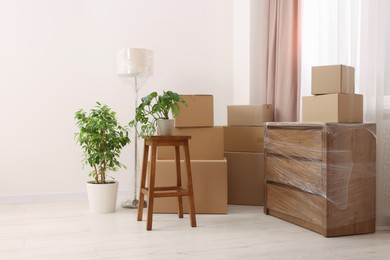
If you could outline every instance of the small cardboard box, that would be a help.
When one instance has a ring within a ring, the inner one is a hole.
[[[191,139],[189,140],[190,156],[191,160],[220,160],[224,159],[224,150],[223,127],[203,127],[201,128],[174,128],[173,135],[182,135],[191,136]],[[172,147],[159,147],[157,153],[157,158],[161,160],[171,159],[175,159],[174,148]],[[184,159],[184,152],[182,148],[180,148],[180,158]]]
[[[302,122],[327,122],[350,123],[359,123],[363,122],[363,96],[358,94],[331,94],[327,95],[307,96],[302,98]]]
[[[183,105],[184,104],[179,104],[180,108],[180,112],[175,119],[175,127],[210,127],[214,125],[214,104],[212,95],[180,95],[186,102],[187,106]]]
[[[224,152],[228,163],[228,204],[244,205],[263,206],[264,204],[264,153],[254,153],[232,152]]]
[[[202,213],[225,214],[227,213],[227,162],[225,158],[224,160],[191,160],[191,169],[196,213]],[[176,186],[176,165],[174,160],[158,160],[156,163],[156,175],[155,186]],[[154,201],[153,213],[178,213],[178,202],[177,198],[169,197],[167,198],[156,198]],[[183,188],[187,188],[187,183],[186,168],[183,160],[181,163],[181,172]],[[188,197],[183,197],[183,208],[185,213],[188,213]]]
[[[264,150],[264,128],[261,126],[228,126],[224,128],[224,151],[243,152],[251,152],[262,153]]]
[[[229,126],[262,126],[266,122],[273,122],[273,112],[272,105],[268,104],[262,105],[231,105],[227,106],[227,120]]]
[[[354,94],[355,85],[354,68],[349,66],[341,65],[331,65],[325,66],[312,67],[312,89],[311,93],[314,95],[321,94],[340,94],[338,93]]]

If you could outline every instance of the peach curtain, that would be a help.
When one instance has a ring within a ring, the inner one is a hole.
[[[299,53],[299,0],[268,0],[268,36],[266,71],[266,102],[274,105],[274,117],[275,121],[297,121],[298,117],[299,95],[300,64]]]

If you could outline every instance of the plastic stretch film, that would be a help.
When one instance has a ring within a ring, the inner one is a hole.
[[[266,200],[264,209],[267,214],[273,215],[323,234],[325,236],[334,236],[364,233],[370,233],[375,231],[375,193],[376,159],[376,131],[375,124],[308,123],[266,123],[264,138],[265,160]]]

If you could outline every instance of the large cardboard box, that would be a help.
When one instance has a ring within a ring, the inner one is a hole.
[[[225,214],[227,213],[227,162],[225,158],[224,160],[191,160],[191,169],[196,213],[202,213]],[[174,160],[157,160],[156,165],[156,175],[155,186],[172,186],[176,185],[176,168]],[[158,213],[177,213],[178,209],[178,198],[170,197],[168,198],[156,198],[154,201],[154,205],[153,212]],[[185,189],[187,186],[187,179],[184,161],[181,161],[182,184]],[[188,197],[183,197],[183,208],[185,213],[188,213]]]
[[[224,151],[247,152],[253,152],[262,153],[264,150],[263,145],[264,147],[264,128],[261,126],[228,126],[224,128]]]
[[[263,105],[231,105],[227,106],[227,110],[228,124],[230,126],[262,126],[266,122],[273,122],[273,112],[272,105],[268,104]]]
[[[329,95],[306,96],[302,98],[302,122],[328,122],[351,123],[359,123],[363,122],[363,96],[358,94],[327,94]]]
[[[312,67],[312,95],[323,94],[331,94],[346,93],[353,94],[355,86],[354,69],[353,67],[342,65],[332,65],[328,66],[324,66]]]
[[[264,153],[254,153],[232,152],[225,152],[225,156],[228,164],[228,204],[249,205],[260,206],[264,205]]]
[[[213,95],[180,95],[186,102],[187,106],[183,105],[184,104],[179,104],[180,108],[180,113],[175,119],[175,127],[209,127],[214,125],[214,110]]]
[[[224,150],[223,127],[204,127],[200,128],[174,128],[173,135],[187,135],[192,137],[189,141],[190,155],[191,160],[220,160],[224,159]],[[159,147],[157,153],[157,159],[175,159],[174,149],[173,147]],[[184,152],[182,148],[180,148],[180,154],[181,158],[184,158]]]

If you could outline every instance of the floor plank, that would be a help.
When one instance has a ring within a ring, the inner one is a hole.
[[[390,231],[378,231],[374,234],[327,238],[308,230],[270,216],[264,215],[261,207],[241,206],[229,205],[229,215],[197,215],[198,228],[191,228],[188,214],[182,220],[173,214],[154,214],[153,231],[146,231],[146,222],[136,222],[136,210],[118,208],[114,214],[89,214],[87,202],[83,200],[69,201],[29,203],[0,204],[0,259],[132,259],[138,257],[142,259],[260,259],[346,259],[387,259],[390,254]]]

